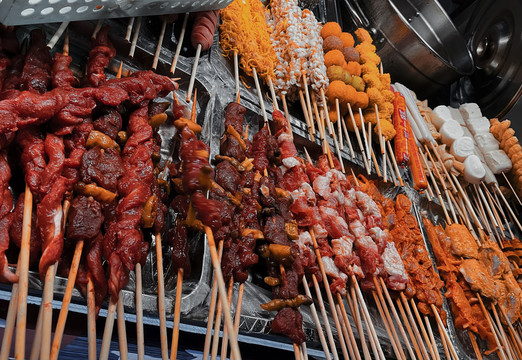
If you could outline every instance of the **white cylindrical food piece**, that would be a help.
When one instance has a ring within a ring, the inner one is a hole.
[[[416,124],[421,136],[422,137],[418,138],[421,142],[426,142],[431,143],[435,141],[426,123],[426,120],[422,116],[417,105],[415,100],[410,90],[406,87],[400,83],[396,83],[396,85],[401,91],[405,99],[407,107],[410,111],[413,120]]]
[[[487,184],[491,185],[497,183],[498,183],[496,177],[491,170],[484,161],[482,164],[484,167],[485,171],[485,175],[484,180]]]
[[[482,114],[479,106],[475,103],[465,103],[467,104],[462,104],[459,108],[460,113],[465,122],[468,119],[473,118],[482,117]]]
[[[496,150],[485,153],[484,152],[484,156],[486,163],[490,169],[494,174],[498,174],[509,171],[512,167],[511,161],[505,152],[501,150]]]
[[[489,133],[482,134],[478,134],[474,137],[478,147],[483,153],[487,153],[489,151],[498,150],[499,148],[499,143],[494,136],[494,135],[488,132]]]
[[[410,111],[409,112],[409,108],[406,109],[407,113],[407,118],[409,122],[415,137],[417,141],[421,142],[425,141],[416,123],[413,119],[413,117]]]
[[[469,155],[464,162],[465,169],[464,172],[464,179],[470,183],[477,184],[485,177],[486,173],[483,165],[479,158],[475,155]]]
[[[432,110],[432,122],[437,129],[438,131],[442,125],[447,121],[451,119],[451,115],[449,110],[447,106],[441,105],[439,105]]]
[[[458,122],[454,120],[451,120],[444,123],[440,130],[441,138],[442,142],[450,147],[454,141],[459,138],[463,137],[463,132],[462,128]]]
[[[466,158],[474,153],[475,146],[472,138],[468,137],[462,137],[455,140],[451,146],[450,150],[451,154],[459,161],[463,163]]]
[[[456,121],[460,124],[465,126],[466,124],[459,110],[459,109],[448,107],[451,116],[451,120],[452,119]]]
[[[467,120],[467,126],[471,133],[475,136],[479,134],[482,134],[489,133],[490,124],[489,120],[485,117],[482,117],[478,118],[472,118]]]

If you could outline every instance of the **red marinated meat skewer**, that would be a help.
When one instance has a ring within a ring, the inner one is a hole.
[[[11,171],[3,153],[0,153],[0,282],[7,282],[14,283],[18,281],[18,276],[8,269],[8,261],[5,252],[9,246],[9,231],[13,218],[13,214],[11,211],[13,200],[11,192],[9,188],[9,183],[11,176]]]
[[[109,39],[108,33],[110,29],[110,26],[105,26],[97,33],[92,43],[86,67],[86,75],[84,79],[84,86],[100,87],[106,80],[105,68],[107,67],[111,60],[116,55],[116,51]]]

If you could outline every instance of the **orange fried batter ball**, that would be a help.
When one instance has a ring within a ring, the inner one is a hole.
[[[356,101],[354,105],[355,108],[359,108],[364,109],[367,107],[368,107],[369,102],[369,98],[367,94],[364,92],[357,92],[356,97]]]
[[[326,94],[330,102],[334,103],[335,99],[339,99],[341,103],[347,86],[343,81],[337,80],[335,80],[331,82],[330,83],[327,89]]]
[[[365,52],[367,53],[362,53],[360,56],[360,62],[363,64],[365,64],[369,62],[376,64],[379,64],[381,61],[380,57],[376,54],[371,52]]]
[[[343,47],[353,47],[355,43],[354,39],[351,33],[344,32],[339,36],[343,43]]]
[[[351,74],[349,75],[356,76],[360,76],[361,74],[361,66],[358,62],[352,61],[351,61],[344,65],[343,64],[343,68]]]
[[[340,37],[342,33],[342,30],[339,24],[335,22],[328,22],[323,25],[323,26],[320,32],[321,38],[325,39],[329,36],[335,36]]]
[[[359,42],[362,43],[366,42],[372,44],[373,41],[368,31],[363,28],[358,28],[355,32],[355,34]]]
[[[324,59],[325,65],[327,68],[333,65],[344,66],[346,63],[343,53],[339,50],[331,50],[324,55]]]
[[[337,114],[336,108],[335,105],[329,107],[329,111],[328,111],[330,122],[333,123],[337,122],[338,119]]]

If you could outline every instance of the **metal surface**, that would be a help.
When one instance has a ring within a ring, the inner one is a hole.
[[[444,86],[450,84],[463,75],[470,75],[474,70],[472,58],[464,40],[438,2],[433,0],[345,0],[345,4],[348,8],[348,12],[357,26],[369,27],[373,35],[378,54],[381,58],[385,71],[390,73],[393,79],[415,89],[420,98],[426,98]]]
[[[141,0],[19,0],[0,0],[0,23],[7,25],[24,25],[29,24],[102,19],[181,13],[220,9],[225,7],[233,0],[173,0],[169,1]]]
[[[522,63],[520,59],[522,54],[522,25],[520,21],[522,14],[522,5],[521,1],[503,0],[493,1],[482,0],[477,3],[474,11],[470,17],[466,27],[465,34],[474,59],[476,70],[474,74],[460,79],[457,85],[455,96],[460,103],[471,102],[476,102],[487,117],[504,117],[508,112],[519,100],[522,93]]]

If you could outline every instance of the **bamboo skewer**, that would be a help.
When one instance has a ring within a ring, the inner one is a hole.
[[[335,307],[336,308],[331,310],[336,312],[339,319],[340,325],[343,335],[344,339],[348,339],[349,337],[347,326],[342,315],[339,304],[338,302],[335,306]],[[346,341],[351,360],[352,359],[355,359],[355,354],[353,348],[353,343],[350,342]],[[359,357],[358,356],[358,360],[360,360],[360,357],[358,353],[357,354]]]
[[[495,183],[495,188],[502,199],[509,212],[513,218],[520,230],[522,231],[522,226],[519,221],[517,217],[513,211],[511,207],[507,201],[504,195],[500,189],[497,183]]]
[[[64,32],[67,28],[69,24],[69,21],[64,21],[66,22],[62,22],[57,30],[47,45],[48,46],[50,50],[52,50]]]
[[[366,154],[367,159],[371,159],[371,154],[365,127],[364,116],[363,118],[362,110],[363,109],[359,108],[359,113],[360,117],[362,134],[363,134],[363,138],[365,146]]]
[[[70,302],[75,283],[78,270],[84,242],[83,240],[79,240],[76,244],[72,262],[70,270],[66,288],[62,302],[62,306],[59,315],[51,350],[51,360],[57,359],[59,351],[67,317]]]
[[[263,117],[265,125],[266,124],[268,124],[268,120],[265,107],[260,85],[256,70],[254,67],[252,70],[258,97],[259,99],[260,104]]]
[[[416,323],[410,324],[413,319],[409,319],[405,312],[404,308],[399,298],[397,298],[396,303],[409,335],[415,350],[416,355],[418,359],[428,359],[427,353],[425,353],[425,349],[421,348],[418,343],[418,339],[413,329],[416,327]]]
[[[361,153],[363,160],[363,162],[367,171],[368,175],[371,173],[370,166],[369,168],[368,160],[365,153],[362,140],[360,134],[359,129],[356,124],[355,120],[350,103],[347,103],[349,111],[351,121],[354,128],[354,129]]]
[[[162,358],[164,360],[168,359],[168,352],[167,331],[165,309],[165,294],[164,283],[163,264],[162,241],[161,234],[157,233],[155,237],[156,252],[157,264],[158,294],[158,314],[160,322],[160,339]]]
[[[214,360],[217,358],[217,355],[219,343],[221,322],[221,315],[223,308],[223,303],[218,301],[218,306],[215,325],[213,342],[212,346],[211,359]],[[233,287],[233,277],[231,277],[229,281],[227,293],[227,303],[230,309]],[[226,327],[224,325],[223,330],[223,340],[225,337]]]
[[[128,57],[129,56],[131,58],[135,57],[134,56],[135,51],[138,38],[141,25],[142,21],[142,17],[137,17],[136,26],[134,30],[134,34],[133,34],[130,48]]]
[[[104,21],[104,19],[99,19],[96,24],[92,34],[91,37],[91,39],[95,39],[98,33],[101,29]]]
[[[337,295],[337,300],[339,308],[339,311],[341,315],[340,317],[344,323],[346,327],[348,332],[347,336],[350,340],[351,345],[354,350],[357,350],[357,346],[353,332],[348,319],[346,310],[341,296],[338,292]],[[355,351],[355,359],[360,360],[360,356],[359,351]],[[354,354],[351,354],[352,358],[354,357]]]
[[[278,104],[277,99],[277,95],[276,95],[272,80],[269,78],[268,77],[268,82],[270,93],[272,98],[272,102],[275,110],[280,110]],[[285,115],[286,119],[287,117],[288,123],[291,123],[286,110]]]
[[[105,324],[102,342],[102,346],[100,351],[100,355],[99,360],[107,360],[109,355],[110,346],[112,335],[114,323],[116,309],[118,300],[116,300],[111,297],[110,299],[107,316]]]
[[[310,123],[312,126],[312,134],[315,136],[316,133],[313,119],[312,106],[311,97],[308,88],[307,79],[306,74],[303,74],[303,85],[305,92],[305,96]]]
[[[405,359],[405,355],[401,353],[402,349],[398,343],[396,338],[393,334],[391,327],[394,325],[389,322],[392,321],[388,319],[383,310],[383,307],[375,291],[372,291],[372,294],[379,313],[383,321],[386,331],[390,338],[390,342],[397,359],[401,360]]]
[[[310,307],[314,321],[320,341],[322,347],[325,355],[325,360],[330,360],[331,358],[330,352],[328,348],[323,330],[320,323],[320,322],[314,302],[310,306]],[[312,297],[306,278],[303,275],[302,282],[305,292],[306,296]],[[329,323],[325,323],[325,329],[328,324]],[[328,328],[329,330],[329,325]]]
[[[350,290],[351,298],[347,293],[346,298],[351,308],[352,316],[353,317],[359,334],[359,338],[361,339],[361,345],[363,350],[363,354],[365,359],[371,359],[368,347],[366,343],[365,338],[361,316],[358,305],[357,304],[357,300],[354,286],[350,286]],[[372,336],[370,336],[370,332],[368,330],[368,336],[371,342],[372,346],[372,352],[377,353],[376,345],[374,344]]]
[[[40,358],[41,346],[41,342],[42,338],[41,336],[42,332],[43,312],[43,306],[40,306],[37,321],[35,327],[35,332],[33,340],[32,347],[30,355],[30,360],[37,360]]]
[[[239,70],[239,66],[238,55],[237,51],[234,51],[233,61],[234,65],[234,71],[235,87],[235,91],[237,97],[240,92],[240,87]]]
[[[433,332],[431,328],[429,320],[427,316],[425,314],[424,318],[428,332],[433,349],[433,351],[435,355],[434,359],[439,360],[440,360],[439,352],[436,346],[436,343]]]
[[[244,283],[241,283],[239,287],[238,296],[236,305],[236,309],[234,321],[234,332],[237,336],[239,329],[240,322],[242,305],[244,290]],[[225,356],[220,358],[225,359],[227,354],[228,341],[224,341],[223,344],[224,352]],[[231,360],[235,358],[231,357]]]
[[[432,343],[432,342],[426,331],[426,329],[418,311],[417,307],[413,299],[411,299],[411,303],[413,310],[414,313],[420,328],[421,332],[428,347],[428,349],[431,355],[432,359],[436,359],[438,351],[437,350]],[[405,296],[402,292],[400,295],[403,302],[406,308],[409,309],[408,302]],[[429,326],[429,321],[428,324]]]
[[[117,319],[118,339],[119,343],[120,359],[125,360],[128,358],[128,350],[126,333],[124,313],[123,298],[122,292],[121,290],[118,297],[117,306]],[[136,309],[137,313],[141,310]],[[143,324],[143,322],[140,323]]]
[[[508,340],[501,322],[499,317],[495,306],[493,305],[491,308],[493,312],[493,315],[497,325],[500,336],[503,341],[503,344],[508,357],[512,360],[514,359],[514,358],[511,347]]]
[[[177,274],[176,296],[175,300],[174,315],[173,331],[171,347],[171,351],[170,360],[175,360],[177,357],[177,351],[179,340],[180,311],[182,292],[183,278],[184,272],[183,268],[179,268]]]
[[[517,193],[514,189],[511,183],[503,171],[502,174],[504,178],[511,190],[517,200],[517,203],[518,201],[519,205],[522,205],[522,202],[519,197]]]
[[[227,346],[224,345],[227,344],[228,340],[228,332],[226,327],[224,327],[223,332],[222,344],[221,351],[221,359],[225,359],[226,358]],[[231,277],[229,285],[229,306],[231,306],[232,301],[232,296],[234,288],[234,284],[233,277]],[[234,319],[234,329],[235,327],[235,317]]]
[[[389,153],[395,170],[396,176],[397,174],[398,181],[402,188],[404,185],[397,162],[396,161],[395,155],[392,147],[391,146],[390,142],[387,142],[388,149],[388,153]]]
[[[15,359],[20,360],[25,359],[25,343],[26,327],[27,305],[28,279],[30,235],[31,231],[31,222],[33,199],[31,191],[26,183],[24,202],[23,226],[22,231],[22,237],[19,257],[20,265],[18,294],[18,298],[16,331],[15,354]]]
[[[0,351],[0,360],[7,360],[9,356],[10,348],[11,350],[12,338],[16,320],[16,312],[18,301],[18,283],[13,283],[11,291],[11,296],[7,313],[4,331]],[[19,275],[20,265],[20,258],[19,256],[17,267],[16,274]]]
[[[236,359],[240,360],[241,358],[237,341],[237,337],[233,330],[233,324],[230,312],[230,308],[226,302],[226,290],[220,265],[220,261],[217,254],[216,247],[213,236],[212,231],[209,227],[205,226],[205,232],[207,236],[208,243],[210,248],[212,261],[214,269],[217,279],[218,291],[223,304],[224,311],[223,311],[225,319],[225,324],[228,329],[231,347],[231,352]]]
[[[341,126],[348,145],[348,147],[350,151],[350,156],[352,160],[354,157],[354,153],[350,137],[347,130],[345,121],[341,115],[340,110],[340,104],[338,99],[336,99],[336,109],[338,120],[339,125]]]
[[[170,73],[174,74],[176,69],[177,64],[182,47],[182,45],[186,29],[189,13],[185,13],[184,19],[183,22],[182,27],[176,48],[174,57],[171,65],[170,72]]]
[[[379,278],[382,289],[388,303],[388,305],[391,310],[396,323],[400,333],[406,344],[407,349],[411,358],[414,360],[415,356],[403,327],[390,295],[386,286],[382,278]],[[380,291],[377,285],[378,293]],[[383,297],[380,294],[379,297]],[[383,303],[384,305],[384,300]]]
[[[194,86],[195,78],[197,72],[197,68],[199,63],[199,59],[201,54],[202,46],[201,44],[197,44],[196,52],[193,65],[191,74],[187,91],[187,96],[186,101],[189,102],[191,101],[191,97]]]
[[[130,42],[130,38],[132,33],[132,30],[134,25],[135,17],[131,17],[130,19],[129,17],[129,21],[126,29],[126,33],[124,39],[128,42]]]
[[[332,350],[332,355],[334,360],[338,360],[339,359],[337,350],[336,346],[331,330],[329,323],[329,320],[326,314],[326,310],[319,285],[315,275],[312,275],[312,279],[316,294],[319,306],[323,319],[323,321],[329,342],[331,350]]]
[[[300,101],[305,120],[308,130],[311,142],[315,142],[314,133],[315,128],[313,124],[313,120],[310,119],[305,99],[302,90],[299,90],[299,93]]]
[[[442,330],[441,337],[441,338],[444,337],[447,343],[447,345],[452,356],[456,359],[458,359],[458,356],[449,336],[449,335],[446,329],[434,304],[431,304],[431,308],[437,322],[440,327],[441,332]]]
[[[89,273],[88,277],[87,290],[87,298],[88,320],[87,324],[88,328],[88,360],[96,360],[97,356],[96,337],[96,324],[95,293],[94,286],[91,275]]]
[[[137,263],[135,267],[136,286],[135,295],[136,313],[137,339],[137,343],[138,359],[142,360],[144,357],[144,340],[143,317],[142,292],[142,273],[141,264]],[[120,318],[119,307],[118,309],[118,319]],[[123,313],[123,307],[122,309],[122,315]],[[162,353],[163,356],[163,350]]]
[[[153,60],[152,67],[153,70],[156,70],[162,46],[165,33],[167,24],[167,21],[164,19],[162,22],[162,26],[160,32],[156,49]]]

